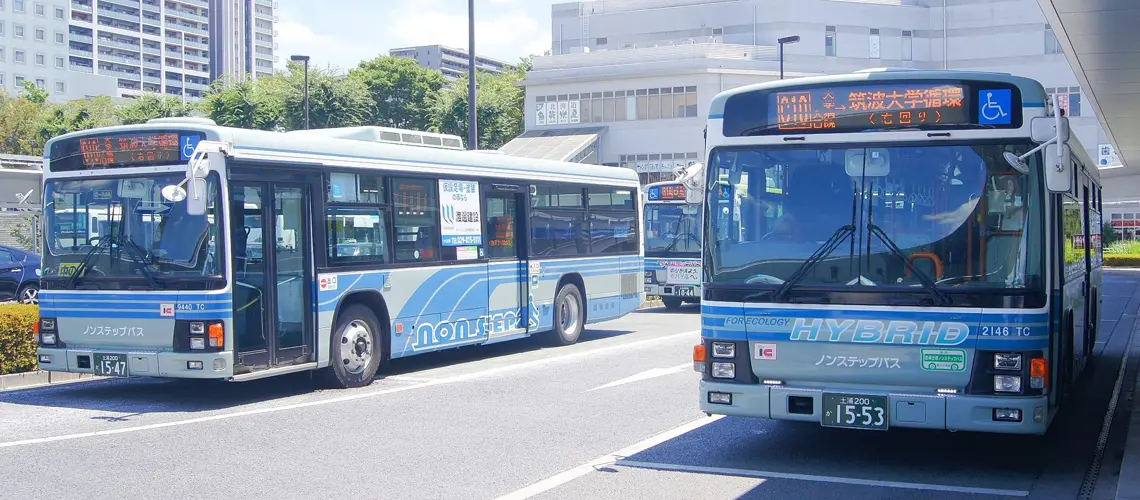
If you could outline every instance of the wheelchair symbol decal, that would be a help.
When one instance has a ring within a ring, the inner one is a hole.
[[[181,155],[181,161],[189,161],[195,151],[197,146],[200,141],[200,137],[188,136],[182,136]]]
[[[979,123],[984,124],[1010,124],[1011,120],[1010,111],[1012,111],[1011,99],[1012,95],[1010,89],[997,89],[980,91],[979,108]]]

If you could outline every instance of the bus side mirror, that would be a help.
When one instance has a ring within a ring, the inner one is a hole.
[[[1068,144],[1049,144],[1044,150],[1043,161],[1046,188],[1052,192],[1069,192],[1072,188],[1072,166],[1071,151]]]
[[[205,214],[207,210],[207,199],[208,195],[206,179],[202,178],[192,178],[187,180],[186,185],[186,198],[185,198],[187,214],[193,216],[201,216]]]

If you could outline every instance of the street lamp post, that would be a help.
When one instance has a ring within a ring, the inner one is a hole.
[[[304,63],[304,87],[303,91],[304,123],[305,129],[309,129],[310,125],[309,108],[310,108],[309,99],[309,82],[308,80],[309,64],[310,57],[306,55],[294,55],[289,58],[293,61],[302,62]]]
[[[474,0],[468,0],[468,15],[469,33],[468,60],[469,64],[468,81],[468,150],[478,150],[477,136],[476,77],[475,32]]]
[[[800,42],[800,35],[794,35],[792,36],[784,37],[778,39],[779,65],[779,77],[782,81],[784,77],[784,45]]]

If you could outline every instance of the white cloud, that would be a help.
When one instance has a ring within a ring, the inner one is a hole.
[[[283,21],[276,24],[278,35],[275,40],[279,45],[279,50],[274,51],[281,56],[276,66],[284,68],[291,54],[305,54],[313,58],[310,63],[321,66],[332,65],[342,70],[346,70],[357,65],[361,59],[375,57],[374,50],[357,43],[346,40],[335,36],[318,34],[304,24],[294,21]]]

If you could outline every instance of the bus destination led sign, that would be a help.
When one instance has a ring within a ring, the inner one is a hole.
[[[178,163],[181,159],[181,146],[178,133],[156,133],[152,134],[111,137],[89,137],[80,139],[80,148],[84,165],[95,166],[111,164],[126,164],[160,162]]]
[[[686,188],[680,184],[669,184],[671,185],[654,186],[649,188],[648,193],[648,199],[654,201],[662,201],[685,200],[687,196]]]
[[[900,85],[867,85],[818,88],[803,90],[770,93],[769,112],[769,123],[774,123],[779,131],[827,131],[901,128],[940,125],[950,126],[970,124],[969,106],[964,85],[911,83]]]

